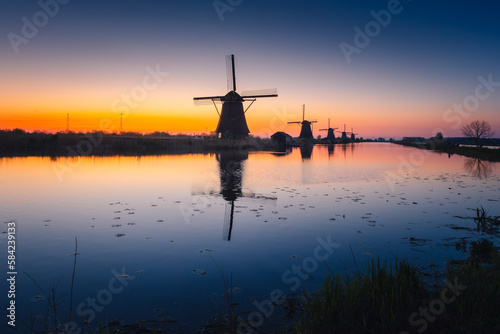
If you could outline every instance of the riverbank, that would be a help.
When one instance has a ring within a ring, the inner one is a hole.
[[[22,131],[0,131],[0,157],[33,156],[50,156],[54,157],[65,156],[87,156],[142,155],[180,154],[203,153],[212,153],[227,150],[264,151],[278,151],[278,145],[269,139],[251,138],[240,140],[219,140],[211,138],[193,137],[187,136],[183,137],[153,134],[149,135],[135,134],[105,134],[101,132],[83,133],[59,133],[55,134],[43,133],[29,133]]]
[[[394,141],[393,143],[395,144],[422,149],[431,150],[439,152],[451,154],[455,154],[472,158],[494,162],[500,162],[500,148],[495,149],[487,148],[481,148],[461,146],[449,146],[446,144],[436,144],[435,142],[419,143],[412,142]]]

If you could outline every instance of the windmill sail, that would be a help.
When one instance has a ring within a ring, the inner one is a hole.
[[[234,55],[227,55],[226,58],[226,63],[227,83],[227,90],[228,92],[232,91],[236,91],[235,67],[234,60]]]
[[[245,99],[265,97],[277,97],[278,95],[276,87],[271,89],[254,90],[244,91],[242,92],[241,97]]]

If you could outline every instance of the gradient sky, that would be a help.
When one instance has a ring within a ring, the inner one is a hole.
[[[238,91],[269,88],[278,88],[279,98],[259,99],[247,113],[247,121],[252,134],[269,135],[278,130],[298,135],[300,128],[285,122],[301,120],[302,104],[306,104],[306,119],[318,121],[313,133],[327,135],[316,130],[326,127],[329,117],[333,126],[352,128],[360,136],[368,138],[414,136],[430,137],[440,128],[445,136],[460,136],[460,127],[475,119],[488,120],[500,137],[500,5],[493,1],[446,1],[402,0],[387,25],[372,33],[369,44],[352,54],[349,64],[340,47],[342,42],[355,46],[355,26],[363,31],[374,19],[370,11],[387,10],[389,1],[306,1],[222,0],[218,3],[236,4],[220,18],[212,0],[145,1],[133,0],[72,0],[58,7],[58,12],[45,23],[38,1],[16,0],[0,0],[0,129],[22,128],[28,130],[63,131],[66,125],[66,114],[70,113],[70,128],[77,131],[102,129],[101,119],[111,119],[115,130],[119,127],[120,112],[126,110],[123,131],[161,131],[195,133],[214,130],[219,118],[213,106],[194,106],[192,98],[196,96],[223,95],[226,91],[225,54],[235,54]],[[148,67],[170,73],[159,84],[129,106],[121,102],[122,96],[141,89]],[[38,32],[25,39],[16,52],[11,42],[13,34],[23,36],[25,21],[33,22],[34,18],[39,20]],[[494,82],[489,91],[484,87],[480,88],[481,100],[475,97],[481,76]],[[453,111],[453,104],[471,103],[470,111]],[[57,0],[41,0],[53,4]]]

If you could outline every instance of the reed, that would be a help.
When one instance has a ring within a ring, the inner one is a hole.
[[[347,276],[340,274],[332,274],[328,275],[320,291],[316,291],[311,294],[303,293],[303,317],[300,323],[295,328],[295,333],[355,333],[359,332],[388,333],[398,331],[407,320],[408,315],[414,311],[417,304],[428,294],[424,288],[424,281],[418,267],[410,264],[406,261],[397,261],[393,264],[378,259],[372,260],[366,271]]]

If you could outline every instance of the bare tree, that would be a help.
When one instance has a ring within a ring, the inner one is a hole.
[[[481,141],[482,139],[494,137],[493,136],[495,132],[492,130],[490,125],[487,121],[483,121],[475,120],[461,128],[462,133],[465,137],[469,138],[474,139],[477,148],[478,147],[482,146]]]

